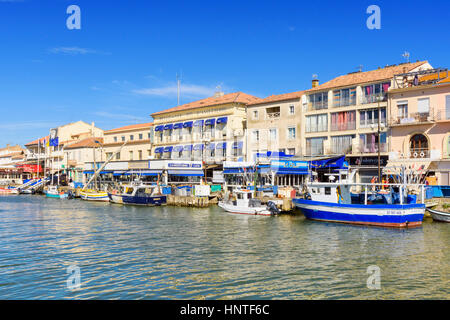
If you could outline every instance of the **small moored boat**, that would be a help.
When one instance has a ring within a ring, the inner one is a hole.
[[[269,201],[267,206],[263,206],[260,200],[252,197],[252,191],[243,189],[233,191],[234,194],[233,199],[218,202],[218,206],[228,212],[236,214],[261,215],[266,216],[272,216],[281,213],[277,207],[273,202]]]
[[[19,194],[19,190],[15,188],[0,188],[0,195],[14,195]]]
[[[48,186],[48,188],[45,192],[46,197],[52,198],[67,199],[69,198],[69,194],[59,190],[58,187],[59,186]]]
[[[91,201],[98,201],[109,202],[110,200],[107,192],[92,190],[81,190],[79,193],[80,196],[82,200]]]
[[[152,206],[156,206],[165,205],[167,202],[167,197],[160,193],[157,186],[149,185],[145,185],[141,183],[135,183],[130,185],[121,186],[119,190],[114,192],[108,193],[108,197],[112,203],[123,204],[139,205]]]
[[[434,221],[445,222],[450,223],[450,212],[447,212],[429,208],[426,209],[430,212],[430,213]]]

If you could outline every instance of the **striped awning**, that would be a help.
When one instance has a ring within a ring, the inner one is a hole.
[[[192,127],[193,123],[193,121],[187,121],[189,122],[185,122],[183,125],[184,128]]]
[[[164,127],[163,125],[159,125],[155,127],[155,131],[161,131],[165,128]]]
[[[226,117],[222,117],[217,119],[217,124],[223,123],[227,123],[227,119],[229,118]]]
[[[162,153],[164,149],[164,147],[157,147],[157,149],[156,147],[154,152],[157,153]]]
[[[203,126],[204,122],[204,120],[196,120],[193,125],[196,126]]]
[[[215,123],[215,119],[208,119],[205,121],[205,125],[208,125],[213,126]]]
[[[168,146],[164,148],[164,152],[172,152],[173,146]]]
[[[164,126],[164,130],[172,130],[173,128],[173,124],[167,124]]]
[[[177,123],[173,125],[173,129],[179,129],[183,127],[183,123]]]

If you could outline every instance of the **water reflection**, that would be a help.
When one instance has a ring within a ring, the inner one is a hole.
[[[76,200],[64,201],[36,196],[0,197],[0,299],[55,299],[68,298],[91,299],[328,299],[377,298],[449,298],[448,285],[450,260],[448,246],[450,238],[449,225],[426,221],[422,227],[405,230],[374,228],[308,221],[302,215],[270,217],[236,215],[225,213],[219,208],[200,209],[169,207],[150,208],[86,202]],[[66,267],[77,264],[81,270],[81,289],[72,292],[66,288]],[[382,271],[382,290],[373,291],[366,288],[368,265],[378,265]]]

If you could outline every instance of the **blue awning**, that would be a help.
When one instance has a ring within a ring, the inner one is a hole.
[[[243,147],[243,142],[241,141],[239,142],[234,142],[232,146],[233,149],[242,149]]]
[[[207,147],[208,150],[214,150],[215,148],[215,144],[214,143],[210,143]]]
[[[193,149],[194,150],[203,150],[204,149],[204,145],[202,144],[198,144],[194,146]]]
[[[227,123],[227,117],[222,117],[217,119],[217,124],[223,123]]]
[[[184,128],[192,127],[193,123],[193,121],[187,121],[189,122],[185,122],[183,125]]]
[[[84,174],[94,174],[94,171],[92,170],[86,170],[88,171],[83,171]]]
[[[175,146],[173,149],[174,152],[179,152],[183,150],[183,146]]]
[[[183,127],[183,123],[177,123],[173,125],[173,129],[179,129]]]
[[[168,174],[170,175],[177,176],[203,176],[204,174],[202,170],[168,170]]]
[[[194,126],[203,126],[204,122],[204,120],[197,120],[194,122]]]
[[[156,150],[153,152],[158,153],[162,153],[164,149],[164,147],[159,147],[154,149]]]
[[[192,151],[193,146],[191,145],[186,145],[183,147],[183,151]]]
[[[164,130],[169,130],[173,129],[173,124],[167,124],[164,126]]]
[[[220,142],[216,144],[216,149],[226,149],[226,147],[227,143],[225,142]]]
[[[161,131],[165,128],[164,127],[163,125],[159,125],[155,127],[155,131]]]
[[[168,146],[164,148],[164,152],[172,152],[173,146]]]
[[[281,174],[285,174],[302,175],[307,175],[308,173],[308,171],[306,170],[279,170],[274,173],[278,175]]]
[[[246,173],[253,173],[254,171],[254,169],[252,168],[224,168],[223,173],[224,174],[229,174]]]
[[[122,174],[128,176],[133,174],[145,176],[157,176],[157,175],[162,173],[162,170],[130,170]]]
[[[208,119],[205,121],[205,125],[208,125],[213,126],[215,123],[215,119]]]

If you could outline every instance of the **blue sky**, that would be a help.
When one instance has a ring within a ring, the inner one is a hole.
[[[23,144],[49,133],[49,128],[75,121],[95,122],[97,126],[105,130],[129,124],[151,121],[150,113],[176,106],[176,73],[182,73],[182,104],[210,96],[219,84],[224,92],[241,91],[261,97],[310,88],[312,75],[316,73],[322,83],[336,76],[357,70],[360,64],[366,71],[382,66],[404,62],[402,54],[405,50],[411,53],[411,61],[428,60],[435,67],[449,67],[449,37],[450,5],[448,1],[250,1],[183,1],[17,0],[0,0],[0,106],[3,116],[0,120],[0,146],[7,144]],[[81,8],[81,30],[70,30],[66,28],[67,6],[75,4]],[[366,9],[371,3],[381,7],[381,30],[368,30]]]

